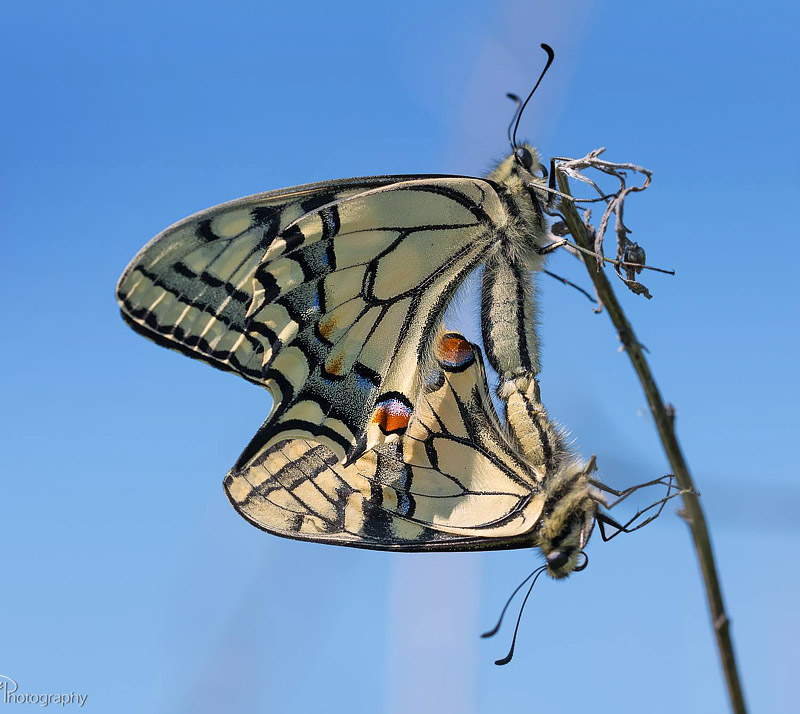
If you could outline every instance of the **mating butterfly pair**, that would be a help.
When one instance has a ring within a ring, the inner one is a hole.
[[[441,175],[378,176],[311,184],[247,197],[206,210],[168,228],[137,254],[118,282],[117,297],[125,321],[146,337],[265,387],[273,397],[272,411],[224,480],[227,495],[243,518],[276,535],[325,543],[386,550],[455,551],[539,547],[547,562],[538,570],[560,579],[587,565],[584,549],[596,522],[604,539],[640,527],[656,517],[674,494],[666,477],[618,493],[591,478],[595,460],[585,463],[567,448],[563,433],[549,419],[538,395],[539,352],[536,331],[533,281],[546,253],[560,243],[550,242],[544,216],[557,193],[533,147],[515,143],[522,108],[517,110],[511,153],[487,178]],[[489,394],[481,349],[441,323],[458,288],[474,271],[481,271],[481,329],[485,357],[498,376],[497,392],[505,415],[500,419]],[[641,513],[622,526],[602,511],[605,491],[622,499],[638,487],[665,484],[668,495],[647,509],[655,512],[634,526]],[[603,525],[617,528],[609,537]]]
[[[548,201],[540,164],[532,147],[521,147],[485,179],[456,176],[384,176],[314,184],[248,197],[207,210],[166,229],[138,254],[121,278],[116,292],[125,320],[145,336],[268,388],[274,399],[273,410],[224,481],[230,501],[247,520],[274,534],[328,543],[391,550],[484,550],[539,546],[546,557],[550,574],[562,578],[577,567],[602,502],[589,468],[567,449],[562,433],[550,422],[538,396],[539,355],[535,329],[532,281],[548,245],[543,213]],[[482,268],[482,337],[489,362],[499,375],[498,393],[505,407],[505,426],[491,403],[480,349],[441,326],[442,317],[457,288],[477,268]]]

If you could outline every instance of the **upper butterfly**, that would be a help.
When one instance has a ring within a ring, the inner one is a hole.
[[[453,176],[384,176],[319,183],[255,195],[215,207],[177,223],[155,238],[132,261],[117,284],[117,297],[126,321],[145,336],[265,386],[275,399],[271,415],[244,454],[249,457],[278,438],[309,437],[327,445],[339,459],[352,458],[375,444],[364,439],[376,402],[394,397],[412,406],[428,367],[438,325],[454,293],[472,271],[483,265],[483,339],[489,361],[504,383],[538,374],[539,360],[534,321],[532,273],[541,266],[540,250],[546,243],[538,179],[530,171],[540,165],[533,150],[525,146],[503,162],[487,179]]]
[[[533,273],[540,268],[547,240],[542,208],[546,201],[545,172],[533,147],[521,146],[486,178],[440,175],[380,176],[319,183],[255,195],[214,207],[175,224],[156,237],[132,261],[117,284],[117,297],[125,321],[146,337],[267,387],[274,399],[272,411],[233,469],[238,472],[277,445],[292,439],[307,439],[326,447],[336,460],[353,462],[386,439],[392,420],[379,417],[389,409],[413,410],[426,380],[437,369],[435,351],[438,328],[451,298],[469,274],[482,265],[482,336],[488,360],[500,377],[499,392],[506,402],[515,393],[528,393],[539,368],[533,297]]]

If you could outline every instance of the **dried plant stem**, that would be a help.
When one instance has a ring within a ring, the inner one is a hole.
[[[663,446],[678,484],[683,489],[684,515],[690,527],[704,580],[711,618],[732,707],[733,714],[747,714],[730,634],[730,621],[726,615],[707,525],[693,482],[675,433],[673,409],[665,405],[638,340],[618,301],[605,273],[599,269],[596,258],[582,254],[585,265],[595,285],[599,300],[605,307],[631,360],[646,396]],[[560,207],[571,234],[577,244],[589,250],[594,249],[594,238],[584,224],[571,201],[562,200]],[[567,176],[557,173],[560,192],[570,195]]]

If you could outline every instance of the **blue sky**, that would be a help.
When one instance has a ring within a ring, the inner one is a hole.
[[[501,669],[491,663],[507,649],[511,627],[490,641],[479,640],[516,584],[539,562],[533,553],[402,555],[353,551],[276,539],[251,528],[232,511],[222,493],[221,480],[268,411],[269,397],[251,385],[148,343],[122,324],[113,297],[114,282],[131,257],[154,234],[181,217],[223,201],[263,190],[329,178],[388,173],[483,173],[506,149],[507,91],[526,92],[542,67],[541,41],[554,46],[557,58],[519,130],[547,155],[576,156],[606,145],[608,158],[653,169],[653,187],[626,207],[626,221],[654,264],[675,268],[676,277],[648,276],[653,301],[622,295],[667,400],[677,406],[678,431],[710,522],[748,701],[753,711],[795,712],[794,670],[800,651],[797,441],[797,294],[792,251],[800,186],[796,33],[800,12],[792,3],[484,2],[394,3],[76,2],[5,3],[0,13],[0,80],[2,84],[0,224],[6,330],[2,342],[2,624],[0,674],[15,678],[22,691],[87,693],[87,712],[436,712],[725,711],[726,700],[696,562],[685,525],[670,511],[643,532],[590,546],[591,566],[565,582],[540,582],[529,602],[513,664]],[[596,453],[606,481],[621,488],[668,471],[641,393],[606,316],[595,316],[581,296],[551,281],[542,283],[543,397],[553,416],[569,427],[582,454]],[[551,268],[586,284],[575,260],[556,256]]]

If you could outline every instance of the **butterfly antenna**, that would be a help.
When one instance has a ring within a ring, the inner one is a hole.
[[[518,616],[513,635],[510,649],[508,653],[505,657],[495,661],[496,665],[502,666],[510,662],[514,654],[517,635],[521,620],[525,606],[535,584],[542,572],[546,571],[546,566],[543,566],[536,571],[535,570],[536,576],[533,580],[524,599]]]
[[[517,114],[511,142],[512,148],[516,148],[516,137],[517,131],[521,117],[528,103],[544,77],[554,59],[554,50],[548,45],[542,42],[541,46],[548,55],[548,60],[535,85],[522,105]]]
[[[515,110],[507,129],[507,136],[513,152],[517,149],[512,140],[512,128],[518,116],[522,103],[521,98],[515,94],[511,93],[507,93],[507,97],[516,103]]]
[[[504,607],[503,608],[498,621],[495,627],[489,631],[486,632],[481,635],[482,638],[486,638],[494,636],[498,631],[501,626],[504,616],[512,600],[524,585],[536,574],[546,568],[546,566],[541,566],[530,573],[516,588],[508,599]]]

